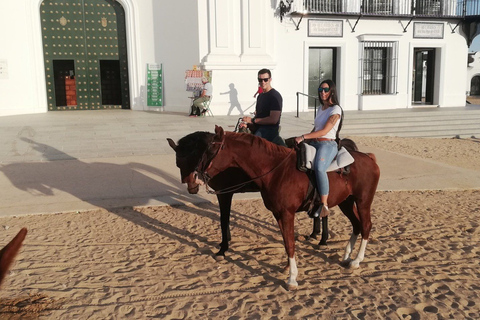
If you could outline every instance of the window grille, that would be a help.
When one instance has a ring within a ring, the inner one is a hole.
[[[393,1],[391,0],[363,0],[362,4],[364,13],[377,14],[384,14],[382,15],[388,14],[386,15],[393,13]]]
[[[396,93],[397,85],[397,78],[398,42],[366,41],[361,42],[360,66],[361,68],[360,74],[362,87],[361,93],[374,95],[385,94],[392,94]]]

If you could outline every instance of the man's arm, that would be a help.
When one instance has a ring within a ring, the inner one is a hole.
[[[270,115],[268,117],[262,118],[255,118],[255,124],[264,125],[273,125],[277,124],[279,120],[281,115],[281,111],[270,111]],[[242,117],[242,121],[246,123],[252,123],[252,118],[248,116]]]
[[[281,111],[275,110],[271,110],[269,116],[264,118],[255,118],[255,124],[266,125],[274,125],[278,123],[281,116]]]

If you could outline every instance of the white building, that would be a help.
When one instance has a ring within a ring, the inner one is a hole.
[[[49,110],[123,108],[138,110],[157,110],[161,108],[147,106],[147,63],[163,64],[163,103],[165,111],[188,112],[191,93],[185,91],[185,71],[196,65],[212,71],[214,92],[211,108],[215,115],[227,114],[235,102],[244,111],[254,103],[253,95],[257,88],[257,71],[262,68],[272,69],[273,86],[284,96],[284,111],[297,111],[297,91],[300,111],[306,111],[315,102],[302,94],[315,96],[319,81],[333,77],[340,91],[340,101],[345,110],[365,110],[409,108],[418,104],[445,107],[465,106],[465,93],[470,90],[467,75],[468,42],[476,35],[476,31],[468,35],[463,34],[469,26],[464,18],[478,8],[478,0],[297,0],[291,1],[259,0],[17,0],[0,2],[0,115],[8,115],[45,112]],[[67,83],[66,78],[75,79],[74,84]],[[239,113],[234,107],[231,114]]]

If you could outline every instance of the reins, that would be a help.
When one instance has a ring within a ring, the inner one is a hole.
[[[205,151],[197,166],[196,171],[200,174],[205,183],[206,192],[209,194],[217,194],[215,195],[221,194],[230,193],[238,190],[249,183],[264,177],[271,173],[280,167],[289,157],[292,153],[294,149],[292,147],[286,157],[278,164],[273,168],[267,172],[261,175],[251,179],[245,182],[216,191],[211,188],[209,189],[208,183],[211,178],[206,171],[199,171],[198,169],[200,165],[203,161],[207,153],[210,148],[210,145]],[[210,161],[210,165],[214,159],[218,154],[221,148],[222,150],[224,146],[225,136],[221,143],[220,147]],[[212,145],[220,143],[212,141],[211,144]]]

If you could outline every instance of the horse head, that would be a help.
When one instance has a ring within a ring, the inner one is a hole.
[[[176,153],[176,165],[180,170],[182,183],[186,183],[188,192],[191,194],[196,194],[199,190],[199,186],[203,184],[203,181],[198,178],[197,166],[205,152],[213,134],[206,132],[197,132],[190,134],[179,140],[177,145],[171,138],[166,138],[170,146]]]
[[[201,161],[199,162],[198,169],[200,174],[202,178],[205,182],[230,167],[231,167],[231,162],[227,160],[227,162],[223,161],[217,157],[220,153],[224,154],[224,152],[220,152],[225,148],[225,139],[226,135],[222,127],[215,125],[215,134],[213,138],[202,157]],[[213,166],[213,162],[215,159],[215,166]]]

